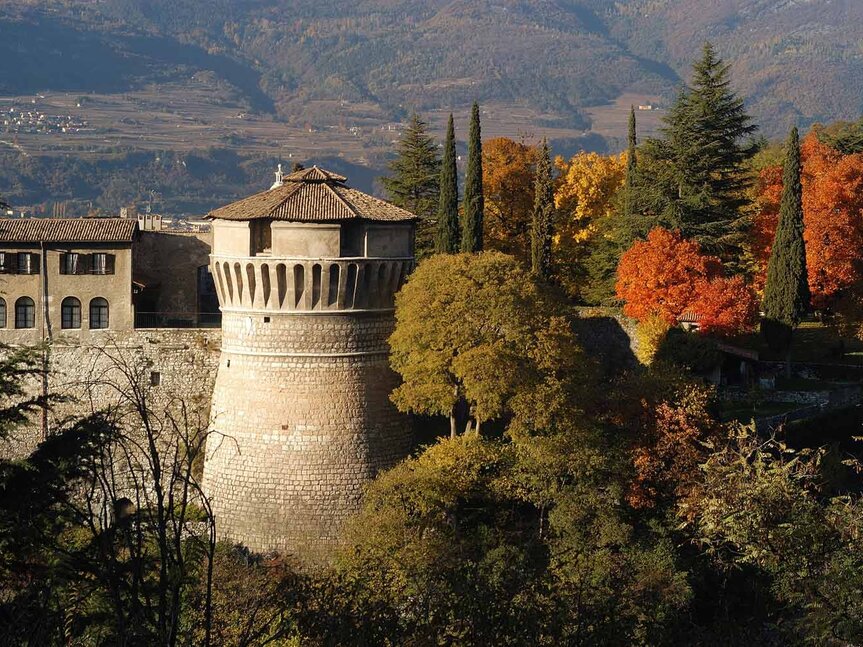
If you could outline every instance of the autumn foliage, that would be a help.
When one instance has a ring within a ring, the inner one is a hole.
[[[721,334],[728,334],[753,327],[756,319],[758,305],[750,288],[738,277],[728,279],[722,276],[722,264],[718,258],[703,254],[696,242],[685,239],[678,233],[655,227],[649,234],[647,240],[638,242],[622,255],[618,269],[617,296],[625,302],[623,313],[640,321],[657,316],[663,319],[670,325],[675,324],[681,315],[688,312],[699,315],[700,331]]]
[[[487,248],[513,255],[523,260],[528,259],[530,247],[529,235],[534,199],[534,188],[538,148],[504,137],[487,140],[483,145],[483,188],[485,199],[485,244]]]
[[[831,306],[840,292],[863,278],[861,267],[861,251],[863,247],[863,154],[844,155],[819,141],[817,131],[812,131],[804,138],[801,146],[804,223],[804,237],[806,248],[808,278],[813,304],[817,309]],[[752,251],[758,263],[757,285],[762,286],[777,223],[779,202],[782,189],[782,168],[774,166],[763,169],[759,176],[757,201],[758,209],[754,224]]]

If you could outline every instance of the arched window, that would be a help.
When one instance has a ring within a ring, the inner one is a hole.
[[[72,297],[65,297],[61,304],[61,325],[62,329],[81,329],[81,304],[78,298]]]
[[[107,300],[98,296],[90,301],[89,312],[89,323],[90,329],[107,329],[109,326],[109,306]]]
[[[33,299],[25,296],[18,299],[15,305],[15,327],[18,329],[29,329],[35,327],[35,305]]]
[[[6,301],[0,296],[0,328],[6,328],[7,322],[7,318]]]

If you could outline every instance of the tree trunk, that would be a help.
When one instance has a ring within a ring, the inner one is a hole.
[[[454,439],[457,435],[457,422],[455,413],[455,409],[450,416],[450,438]]]

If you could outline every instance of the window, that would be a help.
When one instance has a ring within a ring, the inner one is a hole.
[[[61,304],[61,325],[62,329],[81,329],[81,304],[78,298],[72,297],[66,297]]]
[[[15,308],[15,328],[20,329],[30,329],[35,327],[35,305],[33,299],[29,297],[21,297],[16,301]]]
[[[150,386],[159,386],[161,383],[161,373],[156,371],[150,372]]]
[[[7,323],[6,302],[1,296],[0,298],[0,328],[6,328]]]
[[[103,298],[99,297],[91,300],[89,310],[89,327],[92,329],[107,329],[109,326],[109,307],[108,302]]]
[[[105,253],[95,253],[91,255],[90,269],[90,273],[95,274],[114,274],[114,255]]]
[[[17,255],[17,272],[20,274],[39,274],[39,255],[37,254],[26,252],[19,252]]]
[[[13,254],[9,252],[0,252],[0,273],[11,273],[13,270]]]
[[[81,254],[73,252],[67,252],[60,255],[60,273],[68,275],[73,274],[80,274],[84,273],[84,259]]]

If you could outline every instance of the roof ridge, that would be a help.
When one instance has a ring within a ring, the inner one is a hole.
[[[324,185],[336,198],[340,203],[348,209],[348,211],[354,215],[354,217],[358,217],[361,215],[359,213],[348,200],[341,196],[339,192],[335,190],[335,188],[324,182]]]

